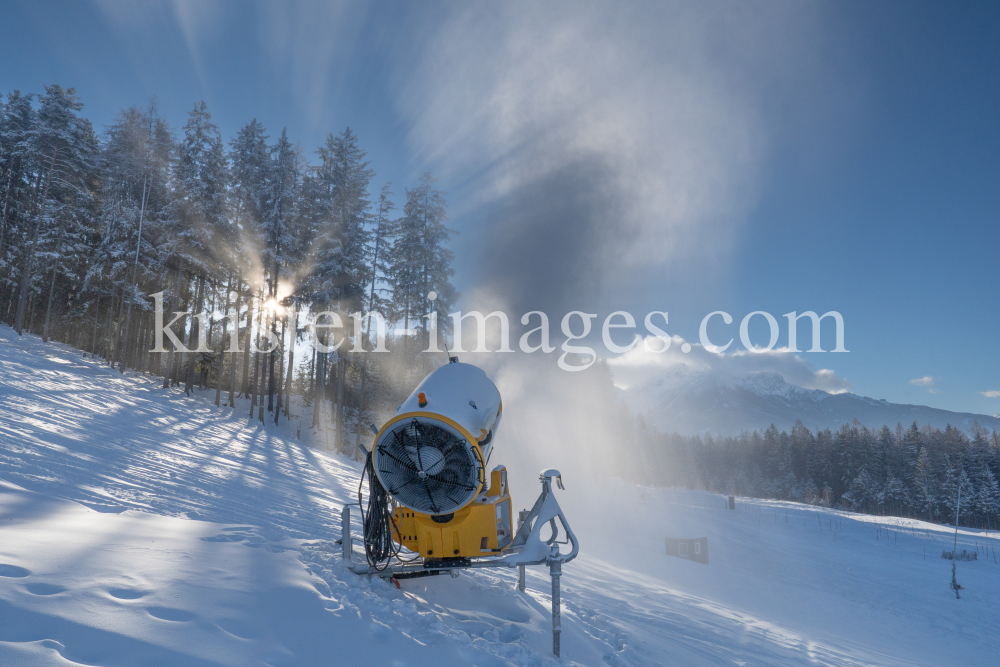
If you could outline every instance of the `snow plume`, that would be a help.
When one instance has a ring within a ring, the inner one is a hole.
[[[828,369],[818,369],[812,364],[784,348],[761,352],[739,351],[732,353],[717,353],[709,351],[699,344],[691,345],[690,352],[685,354],[681,348],[685,342],[681,337],[673,336],[669,349],[661,353],[647,351],[647,347],[658,350],[662,345],[652,337],[638,344],[625,354],[609,360],[616,386],[624,389],[641,386],[654,379],[667,375],[682,377],[706,373],[711,373],[724,378],[738,379],[748,375],[760,373],[774,373],[782,376],[786,382],[808,389],[819,389],[835,394],[847,391],[852,388],[849,382]]]
[[[400,67],[397,108],[410,125],[408,137],[417,165],[430,165],[448,187],[452,219],[457,221],[463,310],[505,310],[515,328],[520,314],[539,309],[549,315],[556,346],[561,316],[568,311],[609,312],[643,300],[670,274],[724,266],[740,219],[754,205],[769,147],[764,104],[808,66],[815,10],[803,5],[620,4],[582,2],[478,4],[446,16],[420,55]],[[558,371],[552,355],[464,355],[461,360],[479,364],[494,378],[504,398],[505,416],[500,439],[516,453],[498,458],[512,468],[511,480],[534,479],[533,472],[547,466],[593,479],[613,475],[634,464],[627,411],[617,400],[606,361],[578,374]],[[775,365],[805,366],[791,355],[772,354]]]
[[[725,257],[735,224],[754,202],[767,145],[761,98],[775,82],[761,80],[763,70],[780,79],[812,23],[807,6],[758,7],[660,4],[629,5],[585,3],[478,4],[446,19],[412,71],[406,70],[398,99],[399,111],[413,123],[408,138],[419,159],[436,165],[442,179],[477,192],[453,218],[474,208],[483,219],[482,232],[463,237],[476,261],[467,296],[471,306],[504,305],[511,312],[538,308],[551,312],[573,309],[582,298],[599,299],[633,286],[644,270]]]
[[[586,484],[613,477],[632,478],[637,467],[636,458],[638,452],[630,441],[633,418],[615,394],[607,364],[603,360],[581,374],[560,371],[549,359],[539,359],[539,355],[465,354],[461,360],[482,367],[496,384],[502,396],[504,414],[491,464],[506,464],[513,492],[520,498],[532,498],[538,494],[538,471],[553,467],[561,471],[567,484],[579,490]]]

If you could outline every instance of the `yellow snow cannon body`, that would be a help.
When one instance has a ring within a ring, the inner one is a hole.
[[[372,453],[374,471],[382,485],[397,504],[393,514],[392,540],[427,559],[463,559],[500,554],[512,542],[511,503],[505,466],[496,466],[486,478],[486,469],[502,414],[502,403],[499,391],[483,370],[471,365],[452,362],[430,373],[378,432]]]

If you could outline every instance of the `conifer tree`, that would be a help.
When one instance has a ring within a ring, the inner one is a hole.
[[[83,107],[74,89],[65,89],[58,85],[46,86],[46,94],[39,98],[38,121],[28,134],[31,158],[37,175],[31,218],[22,253],[14,328],[20,334],[24,327],[24,319],[39,252],[39,240],[57,229],[61,218],[75,213],[81,206],[80,195],[89,201],[89,190],[93,185],[92,173],[96,166],[97,142],[90,121],[77,114]]]
[[[445,245],[455,232],[446,226],[446,205],[444,194],[433,187],[436,180],[428,171],[421,178],[417,187],[407,190],[403,217],[397,221],[394,237],[393,253],[388,266],[388,281],[392,288],[393,297],[391,313],[394,319],[403,321],[405,328],[420,328],[426,336],[428,323],[426,316],[429,312],[436,312],[439,334],[450,332],[450,319],[447,315],[458,295],[450,281],[454,273],[451,264],[454,253]],[[427,299],[431,292],[435,293],[435,300]]]

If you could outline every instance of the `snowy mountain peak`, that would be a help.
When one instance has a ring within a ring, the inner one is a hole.
[[[790,430],[798,419],[811,430],[837,429],[856,420],[871,428],[916,422],[944,429],[947,424],[968,428],[974,421],[990,429],[1000,429],[1000,414],[994,416],[959,413],[922,406],[902,405],[849,393],[833,394],[817,389],[807,389],[787,382],[781,373],[762,372],[736,377],[726,377],[712,371],[680,371],[672,369],[647,382],[624,390],[623,395],[632,410],[643,414],[662,431],[691,434],[709,432],[719,435],[737,435],[744,430],[764,430],[773,423],[781,430]]]
[[[748,375],[734,381],[731,385],[743,388],[756,394],[761,396],[774,395],[786,395],[791,391],[799,388],[787,383],[782,375],[774,372],[763,372]]]

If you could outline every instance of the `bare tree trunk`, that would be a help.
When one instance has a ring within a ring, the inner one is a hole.
[[[337,404],[336,413],[337,415],[335,448],[338,453],[343,453],[345,445],[344,434],[346,423],[344,392],[344,385],[347,363],[346,355],[338,354],[338,361],[337,365],[338,369],[337,386]]]
[[[220,361],[219,369],[216,382],[216,389],[215,404],[218,408],[220,404],[222,382],[224,378],[226,349],[226,335],[228,330],[229,316],[229,301],[232,288],[232,273],[230,272],[227,283],[226,293],[224,305],[224,314],[222,334],[219,357]],[[238,338],[238,322],[235,327]]]
[[[36,307],[35,300],[31,299],[28,303],[29,323],[27,328],[29,332],[34,331],[34,320],[36,312]]]
[[[217,287],[210,279],[208,282],[209,302],[208,306],[206,331],[207,335],[206,340],[206,347],[213,350],[212,339],[212,335],[214,327],[212,316],[215,311],[215,306],[217,294]]]
[[[268,386],[268,412],[274,412],[274,398],[275,388],[274,371],[276,355],[272,351],[269,354],[269,366],[268,375],[269,379]],[[276,308],[271,313],[271,331],[276,337],[276,315],[277,313]],[[280,350],[280,347],[274,351]]]
[[[13,167],[8,170],[8,182],[6,187],[3,207],[0,213],[0,256],[2,256],[5,244],[5,240],[7,223],[7,213],[14,176]]]
[[[49,294],[48,296],[46,314],[43,327],[43,342],[48,342],[49,338],[49,333],[51,312],[54,292],[54,287],[58,266],[58,258],[53,263],[53,268]]]
[[[271,330],[272,334],[276,335],[276,323],[278,303],[277,301],[279,268],[279,249],[276,250],[273,264],[270,295],[273,303],[273,308],[271,314]],[[269,368],[268,401],[268,412],[274,412],[274,402],[275,382],[274,377],[275,355],[270,353]]]
[[[116,323],[114,343],[114,348],[108,359],[108,364],[114,368],[115,360],[120,356],[119,350],[125,347],[124,329],[126,304],[125,287],[123,286],[116,319]]]
[[[259,399],[258,418],[263,425],[264,421],[264,393],[266,385],[267,374],[269,363],[269,358],[262,359],[258,393]],[[267,323],[266,312],[262,307],[261,312],[265,313],[263,319],[264,329],[266,332]],[[269,349],[270,343],[269,338],[264,350]],[[269,352],[264,352],[269,356],[272,354]]]
[[[253,321],[254,311],[254,297],[252,289],[250,286],[248,305],[247,328],[247,345],[244,351],[241,394],[249,399],[251,390],[251,377],[249,371],[250,352],[252,337],[254,333]],[[256,375],[256,365],[254,373]]]
[[[326,352],[315,352],[314,375],[314,389],[313,426],[318,428],[320,421],[320,407],[326,399],[325,378],[325,365]]]
[[[232,334],[237,342],[237,349],[239,349],[240,333],[240,316],[242,287],[241,278],[237,277],[236,299],[234,315],[234,332]],[[234,352],[231,362],[231,373],[228,400],[229,407],[235,408],[234,397],[236,383],[237,367],[238,358]],[[250,329],[249,324],[250,320],[248,318],[248,339]],[[252,315],[252,310],[249,314]]]
[[[94,313],[94,326],[91,350],[91,355],[92,357],[96,356],[97,333],[99,326],[99,310],[100,298],[99,293],[95,300]]]
[[[49,331],[54,289],[59,263],[58,252],[53,261],[53,268],[49,294],[48,298],[45,318],[43,328],[43,342],[48,342],[49,338]],[[65,227],[65,221],[62,219],[59,229],[57,245],[57,251],[61,252]]]
[[[284,405],[286,420],[290,418],[290,393],[293,379],[294,357],[294,351],[297,340],[297,313],[293,308],[291,316],[291,339],[289,346],[287,374],[284,387],[285,393],[285,398]]]
[[[113,335],[113,323],[115,303],[116,298],[112,290],[107,318],[104,348],[104,352],[103,356],[106,362],[110,359],[112,346]]]
[[[174,362],[170,372],[171,386],[180,386],[184,364],[191,352],[182,352],[178,351],[174,356]],[[190,282],[190,278],[186,281],[182,280],[183,276],[183,272],[179,272],[177,285],[179,308],[183,308],[185,313],[189,312],[193,313],[193,301],[194,295],[189,292],[181,303],[181,296],[184,282]],[[195,325],[193,321],[189,323],[185,321],[182,325],[183,329],[184,343],[186,349],[191,350],[192,334]]]
[[[274,413],[274,422],[277,426],[282,406],[282,387],[279,383],[282,381],[284,368],[284,343],[287,330],[287,313],[283,320],[281,337],[282,345],[279,349],[281,353],[280,360],[280,365],[278,375],[279,385],[277,389],[277,404]],[[272,376],[272,383],[274,382]]]
[[[133,276],[132,285],[134,293],[137,289],[137,279],[138,261],[141,247],[142,229],[144,217],[144,212],[147,196],[147,178],[144,176],[142,201],[141,206],[139,223],[136,254],[134,262]],[[129,300],[128,311],[126,316],[124,337],[127,339],[130,328],[132,305],[135,293]],[[123,357],[119,356],[119,369],[121,373],[124,373]]]
[[[197,280],[196,295],[188,346],[189,350],[199,348],[198,341],[202,337],[201,322],[198,315],[202,310],[205,283],[205,279],[203,275],[198,275]],[[195,364],[200,352],[195,351],[190,353],[185,381],[185,392],[189,397],[194,383],[194,370]]]
[[[308,386],[313,398],[313,415],[312,426],[316,427],[318,423],[318,396],[316,380],[316,374],[318,359],[318,352],[313,347],[310,368],[310,373]]]
[[[143,316],[140,320],[140,330],[139,335],[136,341],[136,348],[133,352],[131,359],[131,366],[137,370],[142,374],[145,374],[145,346],[149,331],[149,323],[147,318]]]
[[[170,292],[170,313],[175,313],[179,298],[179,281],[181,268],[179,265],[175,270],[174,275],[169,288]],[[164,380],[162,388],[166,389],[170,387],[175,351],[172,344],[167,352],[167,357],[163,374]],[[160,362],[162,365],[162,356]]]
[[[257,406],[258,395],[257,388],[257,379],[260,362],[260,353],[255,351],[254,356],[254,361],[253,376],[247,379],[250,387],[249,392],[251,403],[249,417],[252,419],[254,415],[254,411]],[[259,332],[261,328],[261,315],[263,309],[262,304],[258,309],[258,315],[257,326],[254,332],[257,336],[257,345],[256,349],[260,350],[260,337]]]
[[[20,337],[22,332],[28,292],[34,267],[34,259],[39,228],[47,205],[47,198],[51,181],[51,175],[59,150],[56,146],[50,162],[50,166],[46,176],[46,182],[40,206],[40,210],[32,229],[30,245],[30,251],[26,246],[22,266],[22,271],[18,302],[14,325],[14,329]]]

